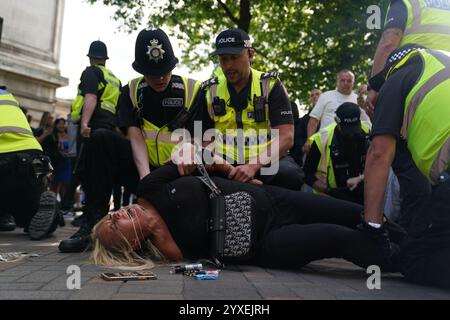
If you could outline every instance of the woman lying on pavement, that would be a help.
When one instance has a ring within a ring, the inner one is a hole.
[[[215,175],[213,181],[226,194],[243,191],[251,195],[255,201],[256,244],[251,263],[270,268],[298,269],[312,261],[327,258],[343,258],[363,268],[376,264],[386,271],[393,271],[393,265],[390,258],[394,244],[390,243],[385,232],[376,235],[368,234],[363,227],[356,228],[361,222],[362,207],[356,204],[327,197],[270,186],[238,183]],[[181,177],[175,165],[171,164],[154,171],[142,180],[138,191],[139,203],[106,216],[93,228],[94,250],[92,258],[95,263],[112,266],[141,265],[148,267],[151,263],[150,256],[171,261],[194,260],[202,258],[209,258],[209,237],[205,223],[210,216],[209,199],[209,191],[197,177],[191,176]],[[214,175],[227,172],[226,165],[220,166],[216,165]],[[151,255],[143,255],[144,251]]]

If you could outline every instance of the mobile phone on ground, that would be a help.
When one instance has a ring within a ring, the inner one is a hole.
[[[124,272],[106,273],[102,273],[101,276],[105,281],[137,281],[152,280],[156,280],[157,278],[156,274],[152,272],[148,271],[135,271],[133,272]]]

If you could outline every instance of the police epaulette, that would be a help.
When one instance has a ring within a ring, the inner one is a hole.
[[[279,73],[274,71],[272,72],[267,72],[262,74],[261,77],[261,81],[262,79],[273,78],[278,78]]]
[[[144,88],[148,87],[148,85],[146,81],[145,82],[145,78],[144,81],[141,81],[138,86],[138,90],[140,90]]]
[[[203,82],[201,86],[201,88],[202,90],[211,86],[211,85],[218,84],[218,79],[219,78],[216,77],[212,78],[208,80]]]

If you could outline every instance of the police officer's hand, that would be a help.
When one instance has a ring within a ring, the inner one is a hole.
[[[304,153],[306,156],[307,152],[308,154],[311,148],[310,143],[309,145],[308,141],[303,145],[302,149],[303,155]]]
[[[191,174],[195,171],[196,167],[195,160],[196,149],[194,144],[189,143],[185,143],[171,154],[171,160],[177,166],[178,171],[181,176],[186,176]]]
[[[91,132],[91,128],[86,124],[81,124],[81,133],[82,137],[86,138],[90,138]]]
[[[376,101],[377,103],[378,94],[379,93],[374,90],[370,90],[368,93],[365,108],[371,120],[372,119],[373,119],[375,109]]]
[[[364,179],[363,175],[359,175],[361,176],[350,178],[347,181],[347,186],[350,191],[354,191],[358,186]]]
[[[233,168],[227,177],[231,180],[232,180],[244,183],[250,182],[261,168],[261,165],[257,164],[245,164],[247,165],[243,165]]]
[[[376,228],[370,225],[364,221],[364,218],[362,218],[362,222],[357,226],[357,229],[362,232],[365,236],[371,240],[379,251],[383,259],[383,267],[391,268],[395,267],[393,264],[395,256],[398,254],[398,246],[390,241],[386,228],[386,224],[382,224],[380,228]]]

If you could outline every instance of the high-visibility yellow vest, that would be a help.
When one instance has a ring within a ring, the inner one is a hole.
[[[256,157],[268,148],[271,142],[270,129],[269,116],[268,97],[276,82],[279,78],[277,72],[265,73],[251,69],[252,79],[250,95],[251,98],[246,109],[238,112],[231,104],[230,94],[228,89],[226,77],[222,75],[204,82],[203,86],[206,90],[206,97],[208,112],[215,125],[215,153],[235,162],[240,164],[247,163],[252,159]],[[255,97],[264,98],[264,105],[265,121],[260,122],[256,122],[254,118],[254,107]],[[226,111],[225,115],[216,115],[214,111],[213,103],[216,97],[224,101]],[[241,129],[242,135],[238,135],[238,129]]]
[[[430,49],[450,51],[450,2],[447,0],[403,0],[404,3],[407,8],[408,14],[407,22],[403,37],[400,46],[407,44],[414,43],[419,44]]]
[[[394,72],[404,66],[407,61],[416,55],[420,55],[424,64],[420,78],[405,99],[404,114],[401,136],[406,139],[408,148],[417,166],[432,184],[437,184],[440,174],[444,171],[449,170],[450,160],[450,52],[433,50],[414,50],[404,57],[400,62],[388,71],[387,78]]]
[[[119,79],[108,69],[102,65],[96,65],[95,67],[99,68],[103,74],[104,81],[100,81],[98,87],[98,92],[102,92],[98,102],[100,109],[110,112],[114,115],[116,114],[116,109],[118,101],[121,91],[121,83]],[[82,111],[84,106],[84,98],[79,87],[77,96],[72,103],[71,111],[71,118],[73,122],[78,122],[81,118]]]
[[[173,135],[165,125],[161,128],[142,117],[143,124],[141,128],[143,132],[148,152],[150,165],[154,167],[159,167],[164,165],[170,158],[173,150],[179,142],[180,137]],[[179,89],[184,90],[184,107],[189,111],[193,105],[195,96],[200,87],[201,83],[195,80],[185,77],[173,76],[173,81],[180,78],[180,82],[174,82],[173,84],[179,85]],[[139,95],[139,91],[149,86],[148,85],[143,76],[138,78],[130,81],[129,86],[130,98],[134,108],[142,109]]]
[[[19,104],[12,94],[4,90],[0,90],[0,154],[28,150],[38,150],[42,151],[42,147],[35,138],[25,115],[19,106]]]
[[[333,123],[316,133],[312,135],[309,139],[309,144],[316,143],[317,146],[321,154],[321,157],[317,167],[316,174],[316,178],[326,184],[331,188],[336,188],[337,186],[336,179],[334,171],[330,149],[333,140],[334,134],[338,123]],[[365,123],[361,121],[361,127],[364,133],[368,134],[370,130],[369,128]]]

